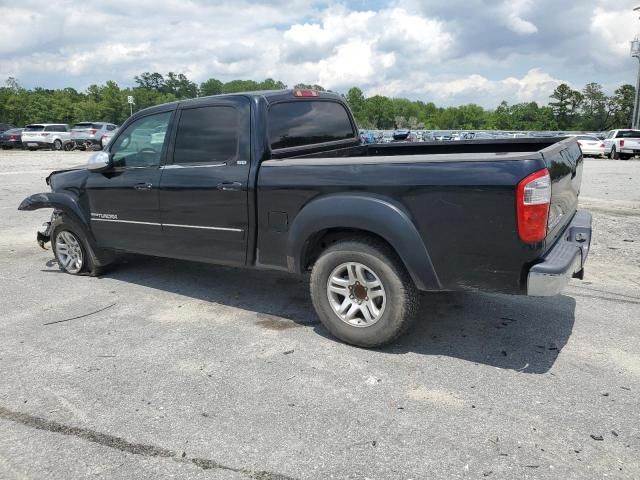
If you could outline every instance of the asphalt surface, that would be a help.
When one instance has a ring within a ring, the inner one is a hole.
[[[50,216],[48,211],[18,212],[15,208],[26,195],[47,189],[43,179],[51,169],[85,162],[86,153],[0,152],[0,479],[150,478],[255,479],[377,479],[532,478],[565,479],[640,478],[640,161],[586,160],[582,205],[594,213],[595,236],[584,282],[573,280],[564,295],[547,299],[468,293],[424,295],[416,328],[396,345],[380,350],[359,349],[333,341],[319,323],[311,307],[306,278],[274,273],[225,268],[157,258],[133,257],[102,278],[75,277],[60,273],[50,253],[35,245],[35,229]]]

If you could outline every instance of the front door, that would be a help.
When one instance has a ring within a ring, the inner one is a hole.
[[[109,149],[113,157],[114,167],[106,172],[94,172],[90,174],[87,183],[87,192],[90,208],[92,229],[99,246],[134,252],[151,253],[160,253],[162,249],[162,230],[160,222],[158,189],[160,181],[160,167],[163,157],[166,153],[167,133],[173,111],[167,111],[148,115],[133,121],[116,139]]]
[[[168,256],[228,264],[245,264],[248,231],[248,197],[247,186],[250,164],[250,109],[248,100],[242,97],[227,99],[203,99],[200,103],[178,110],[176,117],[177,127],[175,137],[167,163],[162,169],[160,188],[160,209]]]

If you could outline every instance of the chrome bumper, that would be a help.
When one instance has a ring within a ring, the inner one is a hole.
[[[553,296],[562,292],[571,277],[582,278],[584,266],[590,247],[592,231],[592,218],[590,213],[586,211],[578,211],[561,237],[551,249],[546,253],[541,262],[531,267],[527,279],[527,295],[534,296]]]

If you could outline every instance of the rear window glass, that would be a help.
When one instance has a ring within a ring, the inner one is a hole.
[[[270,107],[268,119],[270,144],[272,149],[288,148],[354,138],[355,132],[345,109],[340,103],[321,101],[296,101],[276,104]]]
[[[45,131],[50,132],[65,132],[67,131],[67,127],[64,125],[50,125],[45,127]]]
[[[191,163],[224,162],[235,159],[238,151],[239,129],[239,114],[235,108],[226,106],[212,106],[182,110],[176,135],[174,155],[174,163]]]
[[[627,131],[619,131],[616,136],[616,138],[640,138],[640,131],[638,130],[629,130]]]
[[[40,125],[28,125],[30,126],[26,126],[24,129],[25,132],[39,132],[44,130],[44,126]]]

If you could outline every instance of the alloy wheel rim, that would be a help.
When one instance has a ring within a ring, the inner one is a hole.
[[[79,241],[75,235],[68,231],[61,231],[56,238],[56,255],[61,266],[63,268],[70,273],[79,273],[83,266],[83,252]]]
[[[383,314],[386,306],[386,293],[383,283],[375,272],[364,264],[357,262],[347,262],[336,267],[329,276],[327,283],[327,296],[333,311],[339,319],[350,326],[359,327],[370,327],[379,321]]]

